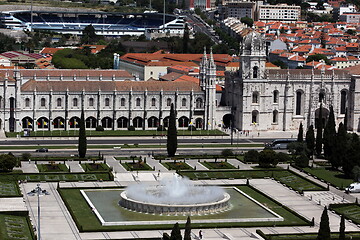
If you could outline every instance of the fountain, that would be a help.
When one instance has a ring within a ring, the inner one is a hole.
[[[175,175],[173,178],[164,179],[159,185],[150,185],[142,183],[129,186],[120,194],[121,198],[119,205],[127,209],[139,212],[156,214],[179,215],[200,215],[221,212],[229,209],[229,203],[230,195],[221,188],[214,186],[201,186],[195,185],[188,179],[179,177]]]

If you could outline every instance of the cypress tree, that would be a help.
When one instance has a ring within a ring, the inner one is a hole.
[[[330,240],[330,232],[329,219],[327,211],[327,207],[325,206],[322,214],[320,222],[320,226],[318,232],[317,240]]]
[[[185,226],[184,239],[185,240],[191,240],[191,223],[190,216],[188,216]]]
[[[344,215],[341,215],[341,218],[339,232],[339,240],[344,240],[346,239],[345,230],[345,220]]]
[[[184,32],[182,41],[183,45],[183,53],[188,53],[188,49],[189,35],[189,31],[187,23],[185,23]]]
[[[173,157],[175,155],[177,148],[177,137],[176,120],[176,116],[174,108],[174,104],[171,104],[170,114],[169,121],[169,125],[167,133],[167,149],[168,155],[169,157]]]
[[[177,222],[173,227],[172,232],[171,230],[170,240],[182,240],[182,237],[179,225]]]
[[[338,132],[335,138],[334,143],[333,149],[333,153],[330,159],[331,163],[333,168],[337,168],[344,165],[342,164],[347,161],[344,159],[346,158],[347,150],[347,133],[343,124],[344,123],[340,123],[338,128]]]
[[[87,147],[87,143],[85,127],[84,112],[83,108],[82,108],[80,121],[79,125],[80,125],[79,131],[78,148],[79,157],[82,158],[84,158],[86,155]]]
[[[354,175],[353,170],[356,165],[359,165],[360,153],[357,149],[360,149],[360,142],[359,137],[356,133],[352,133],[354,134],[351,134],[351,139],[350,137],[349,142],[347,145],[346,151],[346,155],[343,160],[342,167],[344,173],[347,178],[351,178],[355,176]],[[359,179],[355,179],[356,182]]]
[[[316,152],[317,156],[320,156],[322,151],[322,132],[323,128],[322,117],[322,105],[321,103],[320,107],[318,123],[317,129],[316,142]]]
[[[333,108],[334,107],[330,106],[330,111],[328,120],[324,129],[323,139],[324,157],[329,160],[333,159],[332,155],[334,154],[335,141],[336,137],[336,133],[335,126],[336,128],[334,113]]]
[[[303,142],[303,126],[301,122],[300,124],[297,138],[297,142]]]
[[[309,129],[307,130],[306,137],[306,142],[307,148],[309,151],[310,156],[313,156],[314,152],[315,144],[315,140],[314,129],[313,125],[310,125]]]

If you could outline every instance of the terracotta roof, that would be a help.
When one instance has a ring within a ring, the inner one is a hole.
[[[347,71],[351,74],[354,75],[360,75],[360,65],[356,65],[351,67],[345,68],[343,69]]]
[[[177,82],[169,81],[171,82],[161,81],[42,81],[30,80],[21,87],[21,92],[33,92],[36,88],[36,91],[40,92],[59,91],[77,91],[75,92],[83,91],[96,92],[100,90],[103,91],[136,91],[155,91],[157,92],[162,90],[165,91],[192,91],[200,92],[201,90],[198,84],[190,82]]]
[[[172,70],[176,70],[188,73],[199,73],[199,69],[194,67],[182,65],[174,65],[176,66],[172,66],[167,69]]]
[[[171,73],[166,74],[160,77],[159,76],[160,81],[173,81],[184,75],[185,74],[175,72],[171,72]]]
[[[200,80],[198,78],[186,75],[184,75],[180,76],[177,80],[176,78],[175,82],[189,82],[194,83],[198,85],[200,84]]]
[[[95,54],[99,52],[107,47],[107,45],[84,45],[80,47],[79,48],[79,49],[83,49],[85,47],[89,47],[91,51],[91,53]]]

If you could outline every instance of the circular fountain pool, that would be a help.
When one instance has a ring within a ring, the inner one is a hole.
[[[121,198],[119,204],[123,207],[138,212],[159,214],[176,215],[198,215],[215,213],[227,210],[229,207],[229,203],[230,195],[220,188],[215,186],[201,186],[195,185],[188,179],[178,177],[174,175],[173,178],[164,180],[158,185],[148,185],[142,183],[130,186],[120,194]]]

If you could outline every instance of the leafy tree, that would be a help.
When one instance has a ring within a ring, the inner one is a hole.
[[[300,125],[297,138],[297,142],[303,142],[303,126],[301,122]]]
[[[278,162],[277,158],[276,153],[274,150],[270,149],[265,149],[259,153],[259,167],[265,168],[274,167],[276,166]]]
[[[344,123],[344,127],[347,132],[348,128],[348,110],[346,107],[345,112]]]
[[[318,61],[323,60],[324,60],[326,64],[330,65],[331,63],[327,57],[325,56],[327,55],[319,54],[313,54],[315,55],[311,55],[307,57],[306,62]]]
[[[16,157],[14,155],[10,154],[1,154],[0,157],[0,167],[1,171],[5,172],[9,172],[13,170],[17,163]]]
[[[82,109],[80,121],[79,125],[80,125],[79,131],[78,148],[79,157],[81,158],[85,158],[87,149],[87,143],[85,127],[84,112],[84,110]]]
[[[294,162],[296,166],[301,167],[299,168],[303,168],[308,167],[309,163],[309,159],[307,155],[305,154],[302,154],[295,156]]]
[[[285,163],[290,161],[291,159],[289,155],[285,153],[281,152],[278,152],[276,157],[277,157],[278,162],[282,162]]]
[[[21,156],[21,160],[24,161],[28,161],[30,159],[31,155],[30,153],[22,153]]]
[[[358,182],[358,178],[354,176],[354,174],[353,170],[355,166],[360,164],[359,162],[360,158],[360,152],[357,150],[360,149],[360,142],[359,137],[356,133],[352,133],[350,138],[348,142],[347,146],[346,156],[343,161],[342,168],[346,177],[350,178],[354,178]]]
[[[316,152],[317,156],[320,156],[322,152],[322,135],[323,127],[322,110],[322,105],[321,103],[320,107],[318,123],[317,127],[316,144]]]
[[[185,226],[184,239],[185,240],[191,240],[191,223],[190,216],[188,216],[187,219]]]
[[[354,181],[359,181],[360,179],[360,168],[357,164],[352,170],[353,178],[354,176]]]
[[[340,225],[339,232],[339,240],[344,240],[346,239],[345,230],[345,219],[344,215],[341,215]]]
[[[174,105],[172,102],[171,106],[169,120],[169,125],[167,135],[167,148],[168,156],[171,157],[175,155],[177,148],[177,138],[176,119],[176,114],[174,109]]]
[[[322,214],[320,222],[320,226],[318,232],[317,240],[329,240],[331,239],[330,235],[331,231],[330,233],[329,219],[327,211],[327,207],[325,206]]]
[[[315,144],[315,138],[313,125],[310,125],[309,129],[307,130],[306,137],[306,145],[309,152],[309,155],[312,156],[313,156],[314,152]]]
[[[95,31],[95,29],[91,24],[87,26],[83,29],[81,40],[81,44],[93,44],[98,42],[102,37],[97,35]]]
[[[324,129],[323,140],[323,146],[325,159],[331,160],[330,161],[333,167],[337,168],[339,166],[336,162],[337,160],[333,158],[333,152],[335,145],[336,133],[335,126],[336,128],[334,113],[333,108],[334,107],[330,106],[330,111],[328,120],[326,125]]]
[[[177,222],[173,227],[172,232],[171,230],[170,240],[182,240],[182,237],[179,225]]]
[[[251,150],[247,151],[244,155],[244,161],[247,162],[252,162],[257,163],[259,160],[259,152],[256,150]]]
[[[250,27],[252,27],[254,22],[255,21],[251,18],[247,17],[242,17],[240,20],[240,21]]]

